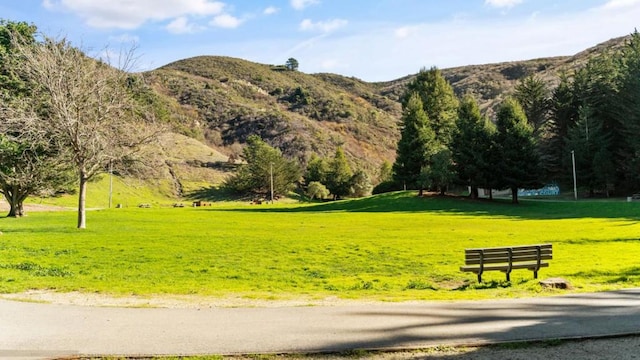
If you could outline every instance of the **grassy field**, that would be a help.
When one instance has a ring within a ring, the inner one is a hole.
[[[236,296],[261,299],[321,298],[332,297],[392,301],[418,299],[473,299],[554,294],[553,290],[542,290],[528,270],[513,271],[511,283],[505,283],[503,273],[485,273],[483,285],[476,284],[475,274],[459,272],[464,248],[552,242],[554,246],[554,257],[549,268],[541,270],[540,278],[565,277],[579,291],[593,291],[640,286],[640,204],[620,201],[582,201],[576,202],[524,201],[518,207],[505,202],[479,202],[456,198],[417,198],[414,193],[394,193],[364,199],[318,204],[286,204],[264,205],[227,204],[200,208],[131,208],[99,210],[88,212],[88,230],[75,230],[75,213],[71,211],[33,213],[22,219],[0,218],[0,293],[11,293],[34,289],[46,289],[63,292],[76,291],[116,295],[137,295],[190,294],[218,297]]]

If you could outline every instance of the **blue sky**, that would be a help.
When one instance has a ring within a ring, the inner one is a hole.
[[[640,0],[264,0],[0,0],[0,18],[34,23],[43,33],[58,37],[64,36],[96,57],[107,47],[112,50],[137,44],[138,70],[149,70],[179,59],[202,55],[220,55],[236,57],[267,64],[282,64],[291,56],[300,62],[300,70],[308,73],[331,72],[371,81],[392,80],[418,71],[423,67],[437,66],[441,68],[573,54],[611,38],[626,35],[640,27]]]

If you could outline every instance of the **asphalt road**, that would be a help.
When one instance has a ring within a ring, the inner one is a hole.
[[[640,289],[622,291],[527,299],[484,301],[393,303],[383,303],[341,306],[182,309],[90,307],[19,302],[0,300],[0,358],[43,358],[76,354],[147,355],[170,354],[176,355],[339,351],[351,349],[379,349],[422,348],[437,345],[481,344],[513,341],[591,337],[640,333]]]

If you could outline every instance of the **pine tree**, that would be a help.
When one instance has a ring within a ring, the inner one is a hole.
[[[516,100],[509,98],[502,103],[497,111],[496,132],[494,139],[495,152],[500,155],[500,161],[494,164],[494,171],[500,175],[499,187],[511,189],[513,203],[518,203],[518,189],[521,188],[539,185],[539,176],[540,172],[539,157],[537,153],[532,129],[527,122],[526,116],[522,108]]]
[[[334,200],[339,199],[350,194],[351,190],[351,181],[353,174],[342,147],[338,147],[334,157],[329,164],[329,170],[327,176],[327,182],[326,186],[333,196]]]
[[[621,88],[619,93],[620,107],[624,124],[624,134],[628,149],[621,159],[622,170],[625,175],[625,188],[629,191],[638,191],[640,188],[640,34],[637,30],[632,33],[629,41],[627,42],[622,50],[622,55],[621,64],[622,68],[621,75]]]
[[[528,122],[533,129],[534,136],[539,140],[544,126],[548,119],[549,107],[549,92],[545,82],[536,76],[532,75],[522,79],[516,87],[514,96],[518,101],[522,107],[527,117]]]
[[[613,182],[615,175],[615,167],[613,162],[613,158],[609,152],[610,142],[610,136],[604,130],[603,125],[599,118],[593,116],[593,113],[587,105],[579,109],[579,118],[575,126],[569,129],[567,140],[567,148],[571,150],[575,156],[576,168],[576,173],[578,185],[588,188],[590,196],[594,195],[596,190],[603,190],[607,193],[608,185]]]
[[[419,188],[421,196],[425,187],[423,180],[419,185],[418,181],[423,170],[429,163],[429,159],[435,152],[437,145],[434,132],[429,125],[429,120],[424,110],[422,102],[418,94],[414,93],[409,99],[404,107],[401,128],[401,137],[398,143],[396,160],[393,166],[394,176],[395,181],[407,188]]]
[[[451,147],[455,172],[460,183],[471,187],[470,197],[474,199],[478,198],[478,187],[482,185],[487,185],[489,174],[492,170],[489,167],[489,153],[491,145],[491,139],[490,124],[488,120],[480,114],[480,110],[475,99],[472,96],[468,95],[464,97],[458,110],[458,115],[456,123],[456,130],[453,137]]]
[[[443,145],[448,146],[452,138],[455,127],[455,121],[457,113],[458,101],[452,87],[442,74],[438,68],[433,67],[429,70],[421,69],[414,80],[407,85],[407,91],[402,102],[406,106],[415,92],[419,95],[425,112],[430,122],[430,126],[434,132],[435,139]]]

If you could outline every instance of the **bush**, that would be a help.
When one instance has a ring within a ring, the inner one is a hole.
[[[372,193],[373,195],[378,194],[396,191],[402,190],[403,189],[401,185],[393,181],[383,181],[385,182],[380,183],[373,188]]]
[[[312,199],[323,199],[328,197],[330,193],[328,189],[322,183],[315,181],[313,181],[309,183],[306,193],[307,196]]]

